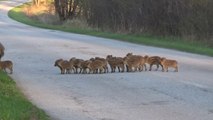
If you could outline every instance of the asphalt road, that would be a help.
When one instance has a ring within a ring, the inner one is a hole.
[[[34,104],[43,109],[55,120],[213,120],[213,58],[211,57],[193,54],[172,50],[127,43],[109,39],[76,34],[72,34],[58,31],[41,29],[22,24],[8,18],[7,13],[12,7],[26,1],[24,0],[0,1],[0,42],[6,47],[5,56],[1,59],[6,60],[11,59],[14,63],[14,72],[11,76],[16,82],[23,92]],[[68,59],[75,57],[84,59],[88,59],[95,56],[104,57],[109,54],[117,56],[124,56],[129,52],[140,55],[157,55],[166,57],[172,59],[176,59],[179,63],[179,72],[163,72],[159,71],[127,73],[90,74],[78,74],[60,75],[58,68],[54,67],[55,60],[59,58]]]

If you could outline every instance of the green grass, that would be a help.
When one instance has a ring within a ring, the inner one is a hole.
[[[49,29],[59,30],[62,31],[76,33],[80,34],[84,34],[101,37],[114,39],[124,41],[133,43],[160,47],[178,50],[188,52],[200,54],[204,55],[213,56],[213,48],[209,47],[206,45],[202,43],[196,42],[188,42],[185,40],[180,39],[176,38],[168,37],[159,37],[142,35],[128,34],[121,34],[106,32],[98,31],[94,29],[89,28],[87,29],[73,28],[69,28],[63,27],[59,25],[52,25],[44,24],[42,23],[29,18],[30,17],[25,16],[25,15],[22,11],[23,8],[27,5],[29,5],[29,3],[22,5],[10,10],[8,14],[11,18],[23,23],[34,26]]]
[[[24,96],[16,86],[16,83],[9,77],[4,72],[0,71],[0,120],[49,120],[49,118],[43,111],[39,109],[27,100]]]

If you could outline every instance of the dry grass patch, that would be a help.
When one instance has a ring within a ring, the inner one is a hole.
[[[55,12],[54,5],[53,4],[47,5],[44,4],[39,6],[33,5],[26,6],[23,10],[24,13],[29,17],[34,20],[38,21],[42,23],[49,24],[59,24],[60,22],[59,18],[56,14],[55,16]]]

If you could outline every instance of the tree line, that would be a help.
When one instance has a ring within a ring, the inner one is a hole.
[[[99,28],[114,31],[124,32],[131,33],[145,33],[157,35],[169,36],[190,37],[194,39],[204,39],[213,41],[213,0],[54,0],[55,8],[56,12],[59,16],[61,21],[64,21],[68,19],[72,19],[76,17],[80,17],[86,19],[89,25]]]

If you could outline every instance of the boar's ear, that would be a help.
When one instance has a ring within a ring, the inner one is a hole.
[[[69,59],[72,60],[76,59],[77,58],[73,57],[71,58]]]
[[[109,58],[113,55],[107,55],[106,58]]]
[[[146,58],[148,58],[148,55],[143,56]]]
[[[127,53],[126,56],[134,55],[133,54],[133,53]]]

